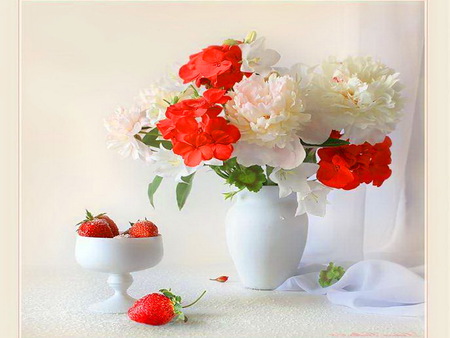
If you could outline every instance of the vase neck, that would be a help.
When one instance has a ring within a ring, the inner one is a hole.
[[[278,199],[279,197],[279,187],[277,186],[263,186],[257,193],[246,190],[243,191],[238,194],[237,195],[238,200],[242,201],[249,200],[273,199]]]

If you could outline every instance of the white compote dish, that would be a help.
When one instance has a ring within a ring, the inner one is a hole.
[[[114,291],[114,295],[107,299],[101,302],[93,304],[89,307],[90,311],[102,313],[126,313],[136,300],[127,294],[127,289],[131,286],[133,279],[131,272],[143,270],[156,266],[162,259],[163,255],[163,244],[161,235],[153,237],[130,238],[118,236],[113,238],[85,237],[77,235],[75,253],[76,260],[83,268],[96,271],[108,273],[109,275],[107,282]]]

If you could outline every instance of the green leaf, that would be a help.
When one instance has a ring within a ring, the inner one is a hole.
[[[172,142],[163,140],[159,140],[161,141],[158,141],[165,149],[170,150],[173,148]]]
[[[302,141],[300,142],[306,147],[334,147],[339,146],[351,144],[349,143],[351,142],[344,140],[332,138],[328,138],[324,143],[320,144],[309,144]]]
[[[145,144],[152,147],[159,148],[161,144],[164,148],[165,148],[169,150],[172,149],[172,144],[170,141],[164,140],[158,140],[158,137],[160,137],[160,134],[158,128],[154,128],[145,134],[145,135],[141,141]]]
[[[266,181],[266,176],[264,175],[264,171],[260,166],[256,165],[249,167],[240,166],[232,172],[227,180],[227,183],[232,184],[241,189],[247,188],[249,191],[258,192]]]
[[[318,282],[322,287],[326,287],[330,286],[335,283],[341,279],[345,272],[344,268],[340,266],[334,266],[334,262],[330,262],[326,269],[322,270],[319,274],[319,278]]]
[[[306,163],[317,163],[316,153],[316,149],[314,148],[308,148],[304,150],[306,150],[307,154],[304,161]]]
[[[153,129],[146,133],[142,140],[143,143],[149,146],[155,146],[155,143],[159,135],[159,130],[156,128]]]
[[[186,202],[187,198],[189,195],[192,187],[192,183],[195,173],[192,174],[181,178],[183,182],[181,182],[177,185],[176,190],[177,204],[180,210],[182,209]]]
[[[154,203],[153,198],[155,193],[159,187],[163,178],[159,176],[155,176],[155,177],[148,187],[148,196],[151,204],[153,208],[154,207]]]
[[[229,159],[223,162],[223,165],[221,167],[226,171],[230,171],[236,169],[236,167],[239,167],[239,164],[237,162],[237,158],[235,157],[230,159]]]

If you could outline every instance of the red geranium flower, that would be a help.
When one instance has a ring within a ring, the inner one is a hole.
[[[229,124],[227,120],[221,117],[211,118],[207,116],[204,123],[204,129],[211,137],[212,141],[214,144],[214,157],[220,160],[226,160],[230,158],[233,151],[233,147],[232,144],[237,142],[240,138],[240,133],[237,127],[233,125]]]
[[[224,104],[230,99],[225,90],[215,89],[209,89],[204,93],[203,97],[182,101],[170,106],[165,113],[167,118],[156,124],[164,139],[170,139],[173,145],[173,152],[183,157],[184,161],[187,166],[194,167],[205,161],[215,158],[221,160],[229,159],[233,151],[232,144],[238,141],[240,137],[240,133],[237,127],[228,123],[226,119],[218,116],[221,112],[223,108],[220,104]]]
[[[318,154],[320,158],[317,179],[329,187],[338,188],[349,190],[356,188],[362,183],[371,183],[376,186],[380,186],[392,173],[389,165],[391,162],[391,156],[390,147],[392,143],[388,136],[382,143],[372,145],[367,142],[361,145],[346,145],[337,147],[323,148],[318,150]]]
[[[235,143],[241,137],[238,128],[230,124],[222,117],[217,117],[211,118],[205,115],[205,121],[196,125],[192,124],[189,120],[185,119],[179,121],[181,132],[176,139],[171,141],[174,143],[173,150],[175,154],[182,156],[186,165],[192,167],[197,166],[200,162],[212,159],[213,157],[220,160],[225,160],[229,159],[232,153],[233,149],[232,143]]]
[[[212,159],[214,152],[210,137],[208,134],[200,132],[201,133],[196,133],[184,135],[183,140],[175,143],[173,148],[173,152],[183,157],[184,161],[187,166],[194,167],[204,160],[208,160]]]
[[[244,73],[240,70],[242,59],[241,49],[236,45],[231,46],[227,45],[210,46],[197,53],[190,56],[189,62],[181,67],[179,71],[179,76],[187,83],[194,81],[197,86],[205,85],[209,87],[221,88],[228,89],[232,88],[234,84],[242,80]]]

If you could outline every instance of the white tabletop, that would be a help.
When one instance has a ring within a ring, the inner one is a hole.
[[[61,269],[24,269],[22,281],[22,338],[44,337],[48,338],[81,337],[85,338],[134,337],[154,337],[158,336],[179,337],[203,336],[208,337],[298,337],[369,336],[373,337],[398,336],[423,337],[424,327],[423,318],[397,317],[356,313],[348,308],[330,304],[324,296],[315,296],[300,292],[255,291],[243,288],[239,282],[234,268],[229,266],[205,266],[193,267],[167,266],[162,264],[154,268],[133,274],[135,281],[129,291],[132,296],[138,298],[163,288],[170,288],[188,303],[195,299],[203,290],[207,290],[206,296],[193,307],[186,309],[185,314],[190,318],[187,323],[178,322],[159,327],[147,326],[130,321],[126,314],[114,315],[88,313],[85,308],[92,303],[104,299],[113,293],[106,283],[106,274],[83,270],[81,267]],[[222,284],[208,280],[221,275],[230,275],[229,281]]]

